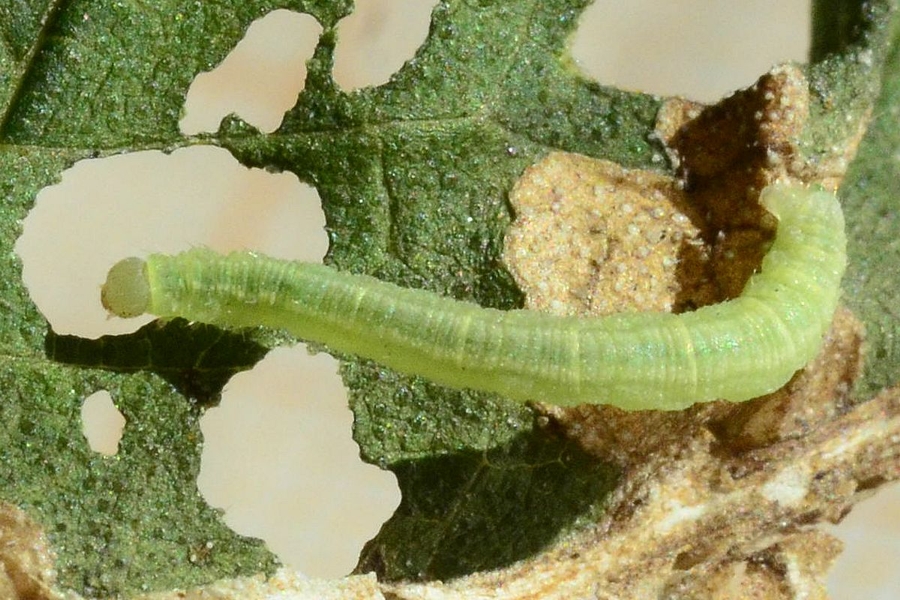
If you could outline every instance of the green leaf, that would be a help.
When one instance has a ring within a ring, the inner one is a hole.
[[[522,296],[501,264],[502,238],[511,218],[506,194],[524,169],[554,148],[600,156],[633,166],[658,166],[662,150],[650,142],[659,99],[601,87],[580,77],[569,63],[564,46],[587,2],[558,0],[551,2],[455,2],[439,5],[433,16],[431,35],[417,54],[388,84],[347,97],[336,90],[330,78],[331,47],[326,37],[310,69],[310,81],[281,128],[271,136],[233,135],[234,129],[222,129],[216,139],[246,164],[291,170],[315,184],[323,201],[332,242],[328,259],[334,266],[500,308],[520,307]],[[350,361],[343,370],[355,416],[354,435],[365,459],[396,471],[406,500],[369,548],[360,569],[377,567],[388,578],[448,577],[522,558],[545,546],[601,503],[610,486],[613,469],[582,456],[546,465],[547,455],[579,455],[563,441],[535,426],[529,409],[490,395],[447,391],[414,378],[401,377],[375,365]],[[520,468],[490,468],[496,456]],[[507,516],[527,514],[527,523]],[[509,499],[494,511],[498,497]],[[536,493],[554,486],[556,493]],[[447,515],[437,527],[436,515]]]
[[[466,451],[401,462],[393,466],[401,486],[403,499],[395,514],[363,552],[356,572],[376,571],[384,579],[447,579],[487,569],[500,568],[534,555],[560,537],[560,533],[594,521],[604,505],[600,500],[613,490],[618,477],[617,470],[598,461],[569,441],[531,431],[525,431],[507,443],[485,452]]]
[[[900,179],[900,169],[895,158],[900,150],[900,49],[896,1],[858,2],[846,0],[820,0],[814,4],[814,34],[810,80],[816,103],[813,107],[819,151],[810,153],[810,160],[821,160],[828,155],[826,144],[839,148],[853,145],[861,124],[874,114],[840,191],[847,223],[849,265],[844,281],[844,301],[866,325],[867,360],[856,390],[859,399],[866,399],[883,389],[896,384],[900,370],[900,318],[896,307],[900,305],[900,292],[894,275],[900,268],[900,219],[898,215],[897,183]]]
[[[872,111],[875,116],[861,144],[856,158],[849,170],[841,192],[847,218],[849,267],[844,281],[845,301],[866,324],[867,361],[863,378],[859,381],[857,391],[860,398],[868,398],[885,388],[896,385],[900,368],[900,292],[896,276],[900,268],[900,199],[897,195],[900,169],[897,158],[900,154],[900,39],[896,16],[892,22],[884,21],[878,36],[883,39],[880,61],[874,67],[882,69],[883,87]],[[851,60],[865,50],[851,42],[846,51]],[[868,55],[862,54],[862,60],[867,61]]]
[[[524,168],[554,148],[608,158],[628,165],[658,166],[662,150],[650,143],[659,99],[602,87],[581,78],[569,64],[564,47],[585,1],[559,0],[551,2],[453,2],[437,6],[429,38],[417,54],[387,85],[348,96],[336,90],[330,77],[332,40],[326,36],[310,68],[310,81],[281,128],[269,137],[251,133],[236,136],[233,123],[226,124],[214,140],[232,151],[244,164],[291,170],[315,184],[322,199],[331,239],[328,261],[342,269],[366,273],[410,287],[421,287],[506,310],[521,305],[521,295],[501,264],[502,237],[512,217],[505,196]],[[440,452],[500,445],[530,425],[529,412],[498,399],[448,393],[407,378],[398,379],[372,365],[350,364],[344,372],[357,414],[356,437],[367,460],[383,465]],[[478,417],[459,419],[465,409]],[[515,414],[514,426],[504,425]]]
[[[332,240],[328,261],[337,267],[501,308],[519,307],[523,299],[500,261],[502,238],[511,218],[506,194],[524,169],[551,150],[579,152],[633,167],[665,169],[664,152],[653,136],[659,98],[613,90],[581,78],[572,67],[564,47],[587,0],[447,0],[436,7],[429,37],[417,54],[387,85],[346,94],[331,78],[336,22],[351,10],[351,2],[231,0],[210,3],[170,0],[147,4],[76,0],[64,3],[22,1],[0,8],[0,252],[0,370],[2,374],[0,499],[25,507],[48,531],[59,554],[62,585],[92,595],[127,594],[143,588],[163,589],[272,568],[273,560],[260,544],[233,535],[196,493],[200,435],[196,420],[232,372],[251,366],[277,337],[257,332],[234,334],[176,324],[149,327],[131,336],[90,341],[47,333],[46,324],[27,296],[12,248],[34,196],[78,159],[146,149],[168,149],[202,143],[224,146],[246,165],[288,170],[318,187]],[[530,409],[489,395],[445,390],[362,361],[348,360],[343,369],[356,418],[354,434],[366,459],[397,472],[405,495],[401,509],[366,550],[362,563],[391,578],[446,577],[497,566],[531,555],[597,514],[617,474],[537,423]],[[308,11],[319,19],[325,29],[309,67],[306,88],[278,131],[267,136],[230,117],[215,135],[184,138],[177,129],[185,94],[192,77],[220,62],[253,20],[278,7]],[[896,382],[894,295],[888,274],[899,269],[897,224],[885,158],[896,154],[896,89],[888,84],[877,113],[885,116],[869,136],[844,190],[852,241],[846,296],[867,322],[873,351],[865,379],[868,392]],[[814,65],[808,70],[815,101],[803,148],[808,160],[830,160],[858,131],[880,88],[882,65],[897,68],[894,54],[886,61],[895,1],[818,3]],[[97,389],[108,389],[131,424],[115,459],[102,459],[88,449],[80,430],[80,401]],[[187,559],[213,541],[200,563]]]
[[[130,341],[85,342],[78,349],[53,335],[28,297],[13,248],[25,216],[40,189],[58,180],[62,171],[79,159],[148,148],[169,149],[188,142],[177,130],[186,91],[194,76],[220,62],[253,20],[276,8],[306,9],[331,25],[351,8],[349,3],[238,1],[206,3],[178,0],[136,4],[78,0],[64,3],[21,0],[0,5],[0,243],[0,299],[0,369],[4,401],[0,406],[0,500],[20,505],[46,529],[59,556],[60,584],[94,597],[199,584],[223,577],[271,570],[276,562],[261,543],[236,536],[201,498],[196,487],[201,437],[197,421],[203,409],[190,397],[177,393],[166,380],[193,395],[214,397],[230,369],[247,368],[261,355],[255,341],[230,341],[226,356],[202,358],[202,349],[222,348],[220,331],[192,338],[193,354],[176,354],[161,370],[151,355],[144,373],[129,375],[78,366],[103,363],[117,371],[140,363],[141,340],[150,340],[157,355],[180,339],[171,326],[167,335],[139,334]],[[117,456],[104,459],[91,451],[81,431],[80,402],[99,389],[107,389],[129,422]],[[219,370],[218,377],[195,377],[211,360]],[[193,563],[188,558],[209,546],[202,559]],[[103,346],[118,353],[103,358]]]

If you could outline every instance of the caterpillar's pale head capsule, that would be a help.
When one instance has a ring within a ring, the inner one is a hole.
[[[101,289],[101,300],[103,305],[111,314],[124,318],[136,317],[148,311],[150,304],[150,290],[147,275],[147,266],[145,261],[139,258],[132,257],[120,261],[113,266],[108,273],[106,282]]]

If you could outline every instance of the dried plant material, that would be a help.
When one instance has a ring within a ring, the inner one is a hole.
[[[496,571],[480,573],[446,582],[379,584],[373,576],[356,576],[333,582],[310,581],[284,571],[269,580],[249,579],[225,581],[192,591],[179,591],[141,596],[139,600],[303,600],[307,598],[421,600],[570,600],[576,598],[635,600],[663,597],[673,600],[693,600],[740,597],[773,600],[802,598],[825,599],[824,575],[840,549],[840,542],[808,527],[820,521],[838,522],[857,501],[869,494],[874,487],[900,478],[900,390],[895,389],[826,422],[799,438],[782,440],[762,448],[737,453],[722,447],[716,436],[696,422],[693,431],[685,421],[680,439],[656,447],[646,446],[648,453],[628,468],[619,488],[609,500],[606,511],[600,521],[562,540],[540,555]]]
[[[755,201],[763,188],[781,178],[804,180],[796,143],[808,117],[809,91],[801,70],[787,65],[774,68],[754,85],[708,107],[678,99],[668,100],[658,116],[657,133],[666,144],[681,176],[677,179],[647,171],[625,169],[609,162],[566,153],[553,153],[526,171],[509,196],[517,217],[506,238],[504,260],[526,295],[528,308],[562,314],[606,314],[631,310],[661,310],[679,312],[737,296],[749,276],[758,267],[776,223]]]
[[[723,297],[737,296],[765,250],[763,243],[770,234],[763,211],[755,201],[755,195],[762,187],[789,175],[797,157],[796,141],[802,131],[808,111],[808,89],[802,73],[793,66],[776,67],[748,90],[741,90],[711,108],[672,99],[662,110],[658,122],[659,136],[671,144],[670,153],[685,180],[683,187],[692,190],[679,196],[680,205],[694,205],[709,221],[695,220],[708,245],[701,253],[712,258],[714,282]],[[840,311],[820,356],[782,390],[739,406],[723,403],[697,407],[679,414],[649,413],[630,415],[611,407],[544,408],[559,428],[593,454],[621,465],[638,464],[646,454],[669,447],[692,432],[698,424],[706,424],[726,442],[737,447],[754,447],[801,434],[837,413],[861,367],[862,326],[846,311]]]
[[[703,107],[678,99],[668,100],[657,119],[657,133],[666,145],[682,179],[691,191],[691,201],[709,211],[708,226],[720,230],[758,225],[760,209],[746,200],[774,181],[787,177],[796,178],[801,169],[797,144],[809,114],[809,94],[807,81],[798,66],[784,65],[772,69],[749,88],[736,92],[713,106]]]
[[[9,504],[0,503],[0,598],[7,600],[52,600],[63,596],[53,590],[56,574],[54,567],[55,557],[44,534],[36,524],[27,517],[23,511]]]
[[[282,569],[267,580],[262,577],[243,578],[221,581],[195,590],[162,592],[134,597],[132,600],[384,600],[385,598],[374,575],[349,576],[340,580],[323,580],[311,579],[288,569]]]
[[[841,542],[828,534],[816,531],[806,531],[788,535],[780,542],[750,557],[724,563],[719,567],[704,570],[700,573],[693,573],[693,569],[686,569],[684,577],[670,585],[663,593],[665,597],[681,600],[723,600],[739,598],[743,600],[790,600],[801,598],[808,600],[827,600],[828,596],[824,583],[827,572],[842,548]]]
[[[684,304],[696,306],[714,301],[704,269],[707,256],[695,222],[699,218],[692,212],[676,179],[648,171],[624,169],[614,163],[574,154],[554,152],[526,170],[509,195],[516,217],[505,239],[504,260],[526,295],[527,308],[563,315],[603,315],[627,311],[680,311]],[[691,290],[687,299],[684,290]]]
[[[714,105],[706,107],[676,98],[666,102],[657,118],[657,133],[667,147],[669,155],[690,194],[690,201],[706,218],[702,226],[704,238],[713,246],[711,266],[715,280],[726,298],[739,294],[747,278],[758,265],[771,234],[773,223],[755,201],[758,192],[774,181],[787,178],[807,182],[818,181],[805,172],[797,145],[809,115],[809,95],[808,84],[801,70],[794,65],[782,65],[765,74],[752,87],[736,92]]]
[[[720,404],[713,410],[724,414],[710,416],[711,426],[720,438],[735,450],[743,450],[760,447],[786,439],[802,437],[821,423],[846,412],[853,383],[861,373],[863,361],[863,326],[848,309],[842,308],[836,313],[832,328],[818,357],[802,371],[797,374],[789,384],[774,394],[739,405]]]
[[[781,441],[766,448],[733,455],[722,452],[714,435],[698,426],[689,437],[646,456],[626,473],[624,482],[610,500],[604,517],[595,525],[564,540],[540,556],[496,572],[477,574],[451,582],[390,587],[396,598],[405,600],[482,598],[501,599],[557,599],[590,598],[637,600],[661,597],[676,599],[729,597],[729,590],[739,589],[750,598],[789,599],[801,597],[824,598],[824,574],[839,550],[839,544],[824,534],[804,529],[819,520],[838,521],[874,480],[880,483],[900,478],[900,394],[895,389],[841,417],[828,422],[801,439]]]

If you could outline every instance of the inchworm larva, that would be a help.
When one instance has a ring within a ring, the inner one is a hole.
[[[843,216],[835,195],[798,186],[772,185],[763,191],[759,202],[779,219],[778,231],[759,272],[750,278],[739,298],[684,313],[625,313],[602,317],[564,317],[524,310],[500,311],[414,289],[403,288],[366,276],[344,273],[322,265],[277,260],[249,253],[218,254],[201,248],[173,256],[157,254],[123,260],[111,269],[101,297],[111,313],[128,318],[145,312],[232,327],[260,325],[286,329],[294,335],[453,387],[491,391],[520,401],[537,400],[559,404],[604,403],[627,409],[678,409],[711,399],[746,400],[777,390],[816,355],[836,309],[846,260]]]

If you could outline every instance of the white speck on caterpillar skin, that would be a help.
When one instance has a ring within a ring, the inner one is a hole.
[[[319,265],[278,260],[250,253],[219,254],[199,248],[173,256],[153,254],[137,269],[133,258],[126,268],[113,267],[102,294],[106,308],[115,315],[128,316],[143,312],[230,327],[263,326],[286,329],[296,336],[374,360],[404,373],[419,375],[448,386],[495,392],[518,401],[545,401],[563,405],[587,403],[611,404],[627,410],[648,409],[674,410],[716,399],[743,401],[775,391],[817,355],[840,297],[840,282],[846,265],[844,221],[838,200],[829,192],[779,184],[764,189],[759,202],[779,220],[776,235],[758,273],[752,276],[738,298],[685,313],[622,313],[599,317],[558,316],[529,310],[499,311]]]

